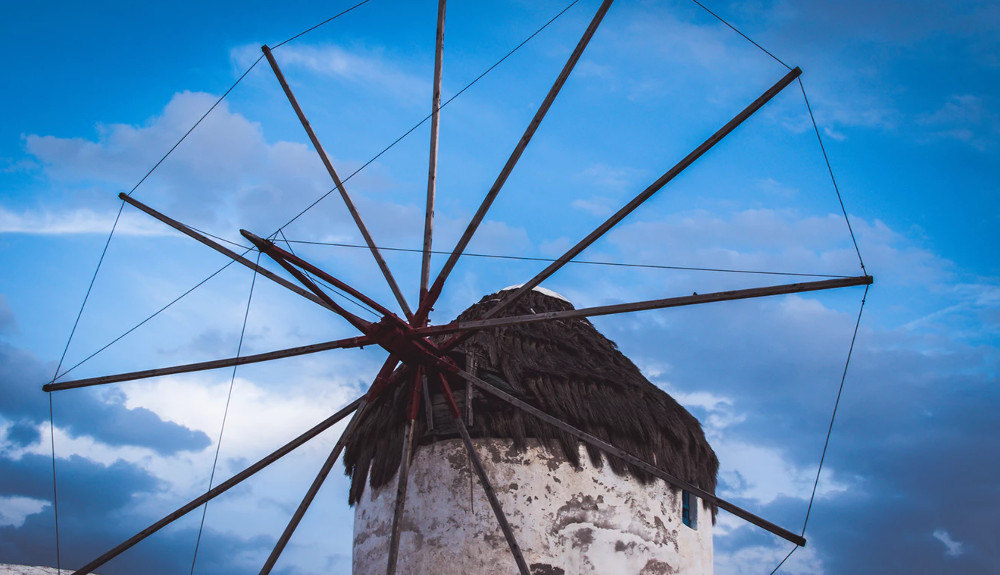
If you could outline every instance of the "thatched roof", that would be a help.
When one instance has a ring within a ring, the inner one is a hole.
[[[697,420],[674,399],[644,378],[639,369],[585,319],[570,319],[477,331],[452,354],[461,366],[469,355],[475,358],[475,373],[544,411],[712,493],[715,489],[718,461]],[[352,477],[350,504],[358,502],[367,482],[376,489],[389,483],[399,466],[408,392],[398,388],[395,393],[385,394],[367,411],[344,455],[347,474]],[[524,449],[527,438],[536,438],[550,450],[558,450],[575,466],[579,465],[578,440],[495,398],[476,391],[472,398],[473,421],[468,430],[473,437],[511,438],[515,448]],[[421,444],[457,436],[436,387],[430,387],[434,416],[428,420],[423,412],[416,422],[416,436]],[[508,316],[574,309],[568,301],[533,290],[497,315]],[[596,467],[606,463],[617,473],[630,475],[645,483],[653,477],[588,445],[589,458]],[[511,291],[488,295],[460,315],[458,321],[478,319]],[[448,380],[464,410],[466,383]]]

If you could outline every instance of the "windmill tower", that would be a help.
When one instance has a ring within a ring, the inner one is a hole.
[[[712,530],[715,508],[692,495],[576,439],[458,381],[452,381],[456,401],[462,406],[466,424],[532,573],[661,573],[712,574]],[[645,379],[634,364],[584,318],[481,331],[455,350],[463,369],[575,426],[656,464],[708,492],[714,493],[718,461],[697,420],[672,398]],[[511,573],[517,566],[478,485],[456,428],[449,417],[440,388],[426,385],[414,433],[418,444],[411,463],[399,545],[399,572],[417,574]],[[392,529],[407,397],[401,392],[374,405],[345,452],[345,463],[352,476],[351,503],[355,505],[354,574],[384,574]],[[573,305],[553,292],[536,288],[504,312],[505,316],[573,310]],[[459,316],[458,321],[476,320],[504,297],[502,292],[487,296]]]

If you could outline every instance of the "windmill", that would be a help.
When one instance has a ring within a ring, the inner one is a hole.
[[[516,315],[502,314],[532,294],[533,290],[597,241],[798,78],[802,71],[795,67],[695,149],[547,267],[515,289],[500,292],[503,296],[475,319],[431,326],[428,319],[447,281],[609,9],[612,1],[605,0],[598,10],[436,278],[431,282],[430,258],[432,241],[445,10],[445,1],[439,1],[431,126],[431,140],[419,302],[415,309],[410,306],[342,180],[307,119],[270,48],[263,47],[263,53],[365,241],[402,313],[397,313],[323,269],[279,246],[276,241],[242,230],[243,236],[296,280],[292,282],[227,247],[124,193],[121,200],[348,321],[360,334],[354,337],[240,357],[72,381],[52,382],[43,388],[48,392],[255,363],[335,349],[379,346],[389,354],[367,393],[290,442],[76,571],[89,573],[148,536],[247,479],[343,419],[351,419],[278,541],[260,573],[269,574],[335,463],[373,407],[390,394],[409,398],[405,415],[397,493],[385,572],[396,572],[410,461],[414,452],[415,427],[425,389],[432,385],[439,391],[509,549],[513,564],[524,575],[530,571],[517,541],[516,530],[508,520],[468,431],[454,388],[456,381],[547,424],[602,452],[607,457],[621,461],[800,546],[805,539],[676,476],[671,470],[644,460],[523,401],[456,360],[452,352],[480,330],[725,301],[865,285],[873,281],[868,275],[673,297],[617,305]],[[336,302],[324,285],[341,290],[381,314],[375,323],[355,315]]]

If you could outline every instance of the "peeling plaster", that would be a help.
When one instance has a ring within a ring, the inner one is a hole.
[[[513,450],[508,440],[476,439],[475,444],[533,575],[612,573],[646,575],[712,575],[712,521],[704,521],[696,531],[681,524],[680,493],[660,481],[644,486],[633,478],[616,476],[607,465],[595,469],[583,453],[579,472],[560,455],[553,454],[532,440],[524,453]],[[419,447],[411,466],[400,544],[398,573],[447,575],[472,573],[504,575],[516,572],[516,566],[460,440],[450,440]],[[396,491],[395,479],[381,490],[367,489],[355,510],[354,575],[384,574]],[[710,511],[702,504],[698,516],[710,518]]]

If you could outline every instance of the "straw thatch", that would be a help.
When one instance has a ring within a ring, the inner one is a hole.
[[[634,364],[584,318],[544,322],[478,331],[455,350],[453,357],[464,367],[467,356],[474,356],[476,374],[546,412],[714,494],[718,461],[697,420],[671,397],[648,381]],[[358,502],[367,480],[376,489],[389,483],[399,467],[408,391],[403,386],[384,396],[367,411],[344,455],[347,474],[352,477],[350,504]],[[524,449],[527,438],[535,438],[552,451],[558,450],[574,466],[580,465],[577,439],[480,391],[472,394],[473,424],[468,428],[473,437],[510,438],[517,449]],[[430,425],[423,410],[416,423],[416,436],[422,444],[457,436],[437,387],[430,387],[433,417]],[[574,309],[567,301],[533,290],[497,315],[508,316]],[[630,475],[645,483],[654,479],[648,474],[587,445],[590,461],[597,467],[607,462],[616,473]],[[457,321],[477,319],[512,292],[500,292],[484,298],[461,314]],[[448,380],[460,405],[465,409],[465,382]]]

